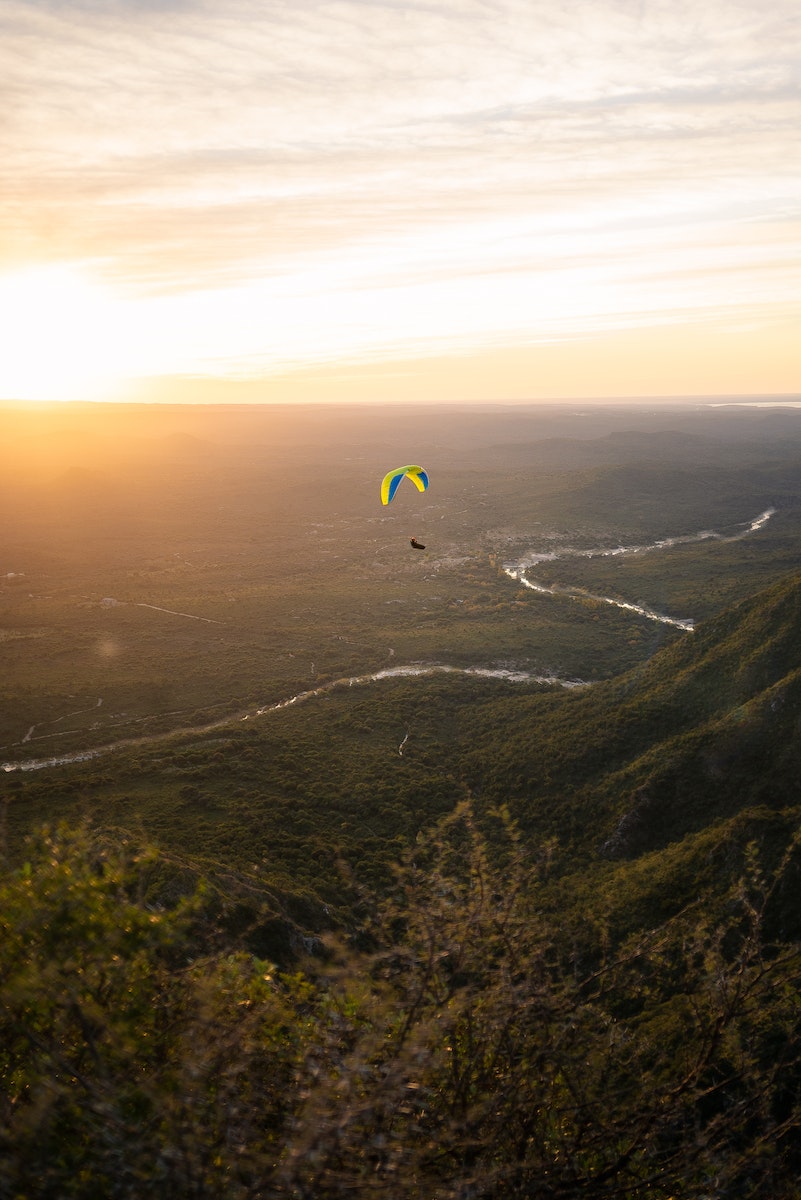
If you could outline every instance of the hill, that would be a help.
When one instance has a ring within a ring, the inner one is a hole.
[[[799,754],[796,730],[801,648],[801,578],[794,576],[700,624],[692,634],[657,652],[648,663],[611,681],[550,702],[540,717],[541,701],[529,700],[520,705],[505,702],[479,711],[467,735],[466,761],[482,791],[491,778],[493,791],[508,797],[520,794],[513,781],[525,773],[531,785],[531,819],[552,834],[564,819],[567,807],[592,819],[592,834],[576,833],[570,840],[571,851],[589,852],[594,845],[617,857],[655,848],[747,806],[764,803],[779,809],[795,802]],[[628,796],[649,795],[637,831],[611,833],[609,821],[617,821]],[[479,727],[497,723],[498,709],[504,708],[504,745],[490,750]],[[480,761],[492,761],[492,775],[485,779],[480,772]],[[498,764],[514,760],[505,779]],[[569,791],[558,814],[552,806]]]
[[[573,905],[577,893],[622,931],[660,922],[703,894],[726,891],[752,840],[774,864],[801,827],[797,782],[801,765],[798,737],[798,714],[801,697],[801,579],[795,575],[699,625],[693,634],[656,653],[648,664],[617,679],[555,700],[496,701],[470,710],[463,736],[465,775],[484,804],[505,803],[531,838],[554,842],[552,873],[561,877],[555,891],[557,906]],[[779,924],[787,937],[801,934],[792,889],[784,892]],[[504,731],[501,745],[489,729]],[[797,866],[791,874],[793,887],[799,883]]]

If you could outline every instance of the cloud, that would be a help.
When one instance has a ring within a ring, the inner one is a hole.
[[[292,354],[303,355],[302,311],[311,312],[318,347],[332,295],[343,295],[343,347],[397,346],[397,306],[417,339],[413,308],[425,313],[434,337],[458,338],[455,322],[440,311],[467,287],[473,300],[456,305],[467,337],[479,337],[482,305],[488,338],[517,337],[526,324],[554,325],[541,294],[547,279],[567,328],[569,291],[583,280],[584,296],[572,299],[576,325],[649,313],[697,312],[700,275],[709,272],[701,303],[726,308],[722,272],[765,302],[786,303],[801,254],[798,215],[798,10],[795,0],[764,5],[753,0],[578,0],[565,9],[537,0],[475,0],[402,4],[354,0],[115,2],[5,0],[0,15],[0,96],[4,169],[0,190],[0,268],[49,261],[80,264],[129,298],[177,298],[200,290],[209,313],[216,298],[237,312],[254,291],[293,310]],[[241,350],[267,362],[273,352],[268,340],[261,351]],[[225,334],[218,355],[227,361],[233,337]],[[377,315],[370,330],[367,295]]]

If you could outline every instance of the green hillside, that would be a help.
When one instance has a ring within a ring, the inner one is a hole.
[[[776,861],[801,824],[799,717],[801,694],[801,580],[796,575],[700,625],[690,636],[658,652],[648,664],[615,680],[553,701],[495,702],[471,711],[463,768],[483,803],[504,803],[532,838],[553,841],[552,873],[561,877],[555,888],[558,905],[573,905],[577,893],[622,931],[663,920],[703,894],[725,891],[751,839],[761,845],[768,860]],[[789,937],[801,934],[796,903],[786,890],[780,926]],[[486,729],[504,729],[502,746]]]
[[[481,726],[501,720],[498,704],[477,712],[466,740],[475,744],[465,751],[466,770],[474,773],[475,782],[515,801],[515,810],[540,830],[557,834],[573,818],[587,817],[587,824],[570,833],[570,849],[587,854],[611,838],[611,825],[626,812],[627,798],[649,792],[636,838],[621,831],[605,851],[620,856],[655,848],[755,803],[781,809],[796,802],[799,753],[797,736],[799,673],[801,666],[801,579],[795,576],[701,624],[691,635],[658,652],[648,663],[610,682],[547,703],[531,699],[522,704],[505,704],[503,745],[491,753]],[[481,775],[481,762],[493,760],[490,776]]]

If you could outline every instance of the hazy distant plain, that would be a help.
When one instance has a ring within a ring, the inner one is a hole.
[[[687,406],[565,406],[401,409],[72,405],[7,407],[1,410],[0,745],[4,761],[17,761],[197,724],[346,676],[412,662],[519,669],[593,681],[631,667],[681,631],[590,600],[546,597],[514,585],[502,566],[534,550],[642,543],[710,528],[732,531],[772,504],[777,512],[760,535],[736,543],[708,542],[622,558],[559,558],[540,569],[544,580],[697,620],[795,567],[801,508],[801,413]],[[383,471],[408,461],[424,463],[433,481],[426,495],[402,488],[389,508],[380,505],[378,487]],[[427,543],[424,555],[408,547],[412,534]]]

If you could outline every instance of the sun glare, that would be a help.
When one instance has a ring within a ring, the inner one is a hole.
[[[121,311],[111,295],[73,268],[57,266],[40,266],[0,277],[0,398],[24,400],[98,399],[112,391],[119,379],[119,353],[124,332]]]

